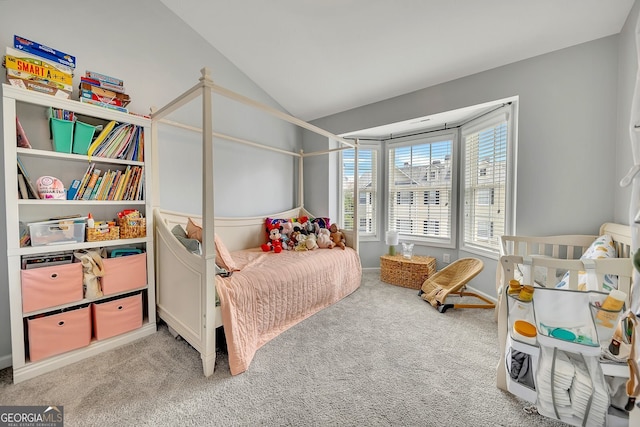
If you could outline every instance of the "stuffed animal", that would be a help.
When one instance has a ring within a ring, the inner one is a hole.
[[[98,278],[104,276],[104,269],[101,254],[97,251],[91,250],[74,252],[74,256],[80,261],[83,267],[83,279],[85,298],[93,299],[104,296],[99,283]]]
[[[274,225],[268,224],[267,227],[269,231],[269,241],[261,246],[261,247],[264,252],[268,252],[272,250],[276,253],[280,253],[283,249],[282,247],[282,243],[279,225]]]
[[[337,225],[335,223],[330,225],[330,237],[332,242],[337,246],[343,249],[343,251],[346,247],[346,243],[345,245],[346,239],[344,233],[338,229]]]
[[[335,245],[333,241],[331,241],[329,229],[324,228],[320,228],[318,234],[317,240],[317,244],[319,248],[327,248],[332,249]]]
[[[281,222],[281,234],[282,246],[284,250],[293,249],[294,244],[290,240],[290,236],[293,231],[293,227],[291,221]]]
[[[318,248],[319,247],[317,243],[316,235],[314,234],[310,234],[306,237],[305,244],[307,249],[309,250],[313,250]]]
[[[306,251],[308,250],[306,245],[308,236],[305,235],[301,233],[298,235],[297,242],[295,249],[297,251]]]

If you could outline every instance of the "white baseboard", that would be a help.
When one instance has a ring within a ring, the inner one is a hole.
[[[8,355],[0,356],[0,369],[3,369],[12,366],[12,355],[10,354]]]

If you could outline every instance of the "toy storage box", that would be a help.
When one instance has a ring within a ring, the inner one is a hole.
[[[41,309],[81,300],[83,299],[83,279],[82,264],[78,263],[66,264],[25,270],[21,270],[21,280],[23,312],[30,312]]]
[[[109,295],[146,286],[147,282],[146,253],[112,258],[103,259],[104,271],[104,275],[101,279],[102,289],[104,295]]]
[[[31,246],[41,246],[53,244],[67,243],[77,243],[84,242],[85,238],[85,222],[73,222],[47,221],[46,222],[32,223],[28,224],[31,242]]]
[[[96,303],[92,304],[92,312],[94,337],[98,340],[109,338],[120,334],[134,330],[142,326],[142,295],[139,293],[129,297],[121,298],[105,302]]]
[[[79,348],[84,347],[89,345],[91,341],[91,322],[90,307],[88,306],[83,308],[72,310],[58,314],[51,315],[27,320],[28,330],[29,353],[31,362]]]

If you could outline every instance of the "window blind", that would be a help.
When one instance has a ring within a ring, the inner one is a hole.
[[[357,194],[358,202],[359,236],[376,235],[378,195],[378,173],[377,169],[378,159],[378,153],[376,149],[360,148],[358,154],[358,170],[359,174],[358,181],[358,190]],[[342,185],[343,193],[342,214],[343,226],[345,229],[352,230],[354,226],[354,195],[353,188],[355,168],[355,151],[352,149],[342,150],[342,175],[343,181]]]
[[[416,140],[390,145],[388,151],[388,182],[389,186],[388,209],[388,230],[397,230],[403,236],[420,240],[444,241],[449,242],[452,237],[452,223],[451,201],[454,196],[452,183],[453,151],[453,135],[449,134],[430,138],[421,138]]]
[[[464,180],[463,205],[463,230],[464,245],[494,252],[499,251],[499,238],[504,234],[506,219],[508,124],[508,115],[503,113],[495,116],[487,121],[472,125],[463,130],[464,152],[463,166]]]

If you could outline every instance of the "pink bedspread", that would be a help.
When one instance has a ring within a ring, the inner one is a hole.
[[[216,277],[216,288],[219,295],[228,350],[231,375],[235,375],[246,371],[256,351],[263,345],[289,328],[317,312],[337,302],[357,289],[361,282],[361,266],[358,254],[352,249],[318,249],[311,251],[284,251],[278,254],[271,252],[264,253],[259,248],[231,253],[240,270],[226,278]]]

